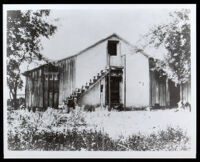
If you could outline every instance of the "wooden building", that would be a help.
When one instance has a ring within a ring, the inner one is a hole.
[[[79,105],[98,105],[114,107],[121,105],[125,107],[134,107],[159,106],[175,106],[180,98],[180,87],[176,87],[174,83],[165,77],[160,77],[157,71],[151,71],[152,61],[147,55],[142,52],[140,52],[131,44],[116,34],[112,34],[111,36],[101,40],[76,54],[58,61],[40,66],[40,67],[25,72],[26,80],[26,87],[25,91],[26,105],[28,107],[60,107],[63,103],[64,100],[76,100]]]

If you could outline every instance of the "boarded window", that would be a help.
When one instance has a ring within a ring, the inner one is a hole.
[[[108,41],[108,54],[113,55],[111,56],[116,56],[117,54],[117,45],[118,41]]]

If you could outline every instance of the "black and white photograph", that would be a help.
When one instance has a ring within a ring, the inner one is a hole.
[[[3,4],[3,81],[4,85],[3,89],[4,153],[5,158],[196,158],[196,152],[196,12],[196,4],[86,4]]]

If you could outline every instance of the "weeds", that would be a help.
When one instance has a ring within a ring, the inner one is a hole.
[[[190,139],[182,129],[178,128],[168,127],[167,130],[161,130],[156,132],[149,135],[145,135],[140,133],[132,135],[124,139],[123,135],[117,139],[114,139],[105,132],[100,130],[95,129],[91,129],[87,126],[85,112],[81,111],[81,109],[77,109],[73,111],[69,114],[65,113],[64,114],[62,110],[48,109],[44,112],[30,112],[26,110],[16,110],[8,112],[8,150],[37,150],[56,151],[60,150],[73,151],[79,151],[83,150],[92,151],[162,151],[175,151],[186,150],[190,149],[189,145]]]

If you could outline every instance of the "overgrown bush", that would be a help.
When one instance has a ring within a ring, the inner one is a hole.
[[[93,105],[85,105],[84,107],[84,111],[90,112],[95,111],[95,106]]]
[[[190,149],[189,144],[190,139],[187,137],[186,133],[185,133],[180,129],[179,128],[175,129],[171,127],[167,127],[169,128],[165,131],[162,130],[156,133],[153,133],[149,135],[141,135],[143,134],[134,135],[128,138],[123,144],[124,146],[130,150],[145,151],[175,151],[186,150]]]
[[[69,114],[63,112],[63,110],[56,110],[51,108],[43,112],[36,112],[34,113],[27,110],[16,110],[8,112],[8,149],[11,150],[63,150],[74,151],[78,150],[99,151],[161,151],[159,150],[166,151],[187,150],[191,148],[189,146],[190,140],[185,133],[180,128],[176,128],[168,127],[169,129],[156,132],[149,135],[139,134],[141,133],[135,134],[124,139],[123,135],[117,139],[113,139],[105,132],[101,130],[93,129],[89,128],[85,120],[85,112],[81,111],[80,109],[76,109]]]

